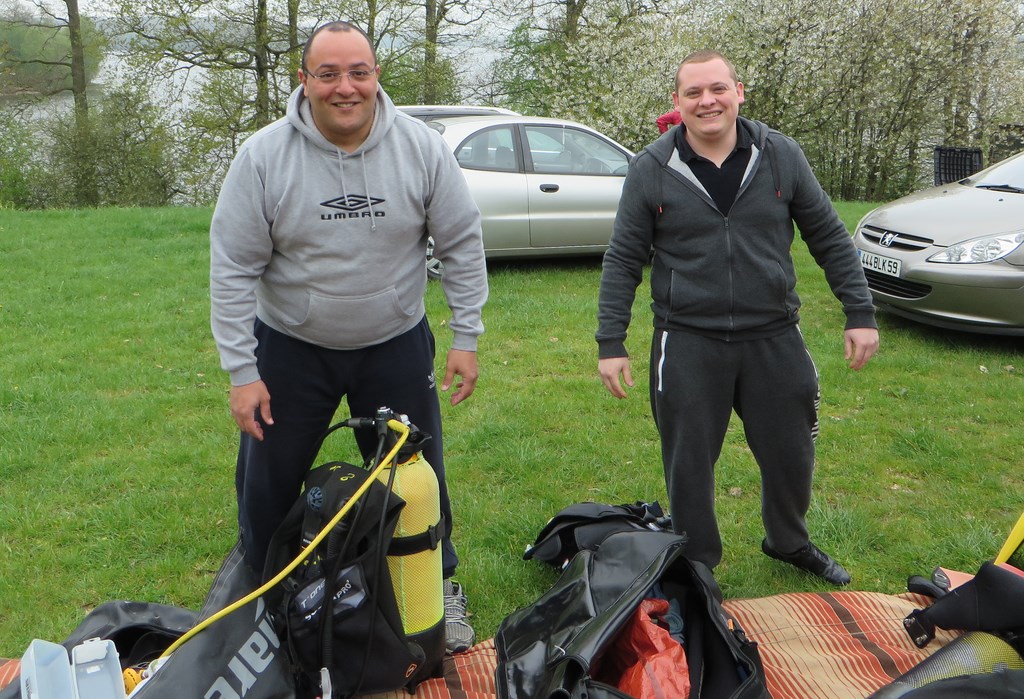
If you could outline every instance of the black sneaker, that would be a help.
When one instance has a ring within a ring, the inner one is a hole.
[[[770,548],[765,538],[762,542],[762,550],[767,556],[790,564],[823,579],[836,586],[845,586],[851,582],[851,577],[845,569],[828,555],[823,552],[810,542],[800,549],[792,553],[784,554]]]

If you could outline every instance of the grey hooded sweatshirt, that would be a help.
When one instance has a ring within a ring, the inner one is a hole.
[[[872,300],[853,241],[795,141],[759,122],[739,117],[739,128],[747,130],[753,144],[749,165],[730,210],[722,212],[678,153],[671,130],[634,157],[626,177],[609,247],[604,262],[599,298],[597,339],[600,358],[627,356],[625,341],[636,291],[644,267],[654,251],[650,276],[655,329],[678,330],[729,341],[771,337],[798,323],[800,302],[796,289],[796,274],[791,253],[796,227],[846,314],[846,328],[876,327]]]
[[[400,112],[379,86],[374,121],[366,141],[353,153],[345,153],[324,138],[313,122],[309,103],[301,86],[290,97],[285,117],[260,130],[243,143],[225,178],[211,223],[211,324],[223,366],[236,386],[259,380],[255,357],[254,321],[257,316],[270,327],[295,338],[330,349],[356,349],[380,344],[413,328],[424,315],[426,238],[434,237],[434,255],[445,263],[443,288],[452,313],[453,348],[473,351],[482,329],[481,310],[488,292],[479,214],[455,158],[438,133],[421,122]]]

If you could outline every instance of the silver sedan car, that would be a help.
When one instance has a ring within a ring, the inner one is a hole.
[[[448,115],[439,106],[427,115],[402,106],[440,133],[457,158],[475,201],[481,211],[485,252],[488,258],[511,258],[598,255],[606,251],[631,152],[598,131],[571,121],[503,113]],[[427,267],[432,277],[442,273],[438,261],[430,259]]]
[[[889,203],[869,213],[857,226],[855,240],[876,306],[895,314],[940,327],[984,333],[1024,335],[1024,153],[1020,153],[956,183],[930,188]]]

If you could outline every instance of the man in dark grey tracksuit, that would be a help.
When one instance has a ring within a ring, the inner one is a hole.
[[[673,98],[683,122],[636,155],[625,181],[610,247],[604,259],[598,314],[599,371],[606,388],[617,397],[626,397],[624,385],[633,386],[625,343],[635,292],[653,248],[651,280],[655,329],[651,354],[650,393],[653,415],[660,433],[665,474],[674,528],[689,536],[688,557],[714,567],[722,558],[722,544],[714,512],[714,466],[720,454],[732,410],[742,419],[747,441],[762,475],[762,516],[765,528],[764,553],[842,586],[851,580],[844,568],[810,542],[805,520],[810,501],[817,425],[818,375],[800,334],[795,272],[790,252],[795,224],[846,314],[845,353],[851,369],[861,369],[878,349],[872,301],[852,240],[796,142],[775,130],[737,115],[744,91],[732,65],[721,53],[705,51],[688,56],[680,66]]]

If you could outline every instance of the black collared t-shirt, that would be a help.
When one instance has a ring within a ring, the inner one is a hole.
[[[689,166],[691,170],[712,198],[720,212],[727,215],[735,199],[750,159],[752,142],[750,135],[737,124],[737,143],[733,151],[726,159],[720,168],[713,162],[697,154],[685,139],[685,128],[682,124],[675,132],[675,145],[681,160]]]

